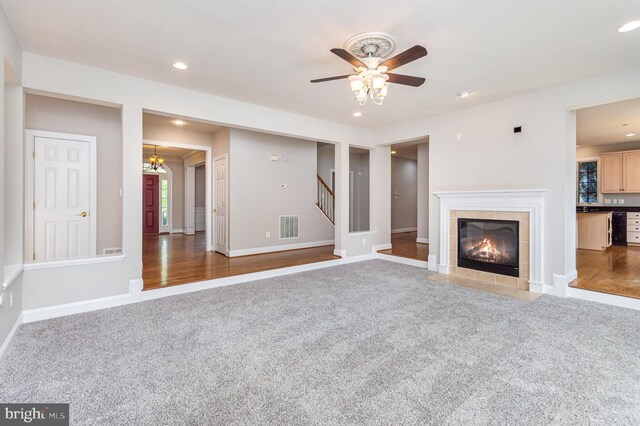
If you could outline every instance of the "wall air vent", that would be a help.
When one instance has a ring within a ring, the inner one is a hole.
[[[280,216],[280,225],[279,229],[280,239],[284,239],[299,238],[299,216],[295,215],[288,215],[286,216]]]

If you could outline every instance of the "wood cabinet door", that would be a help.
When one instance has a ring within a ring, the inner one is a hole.
[[[616,154],[607,154],[601,156],[601,182],[600,189],[602,193],[617,193],[622,192],[623,187],[622,170],[622,154],[618,153]]]
[[[625,193],[640,193],[640,151],[635,151],[631,152],[623,153],[623,188]]]

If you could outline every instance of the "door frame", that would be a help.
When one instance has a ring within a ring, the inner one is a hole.
[[[173,229],[172,228],[173,220],[172,222],[173,208],[173,173],[169,165],[163,164],[166,173],[160,173],[156,171],[151,170],[147,171],[143,171],[143,175],[159,175],[159,180],[158,199],[161,204],[162,186],[161,182],[164,175],[168,183],[168,226],[162,226],[162,210],[160,205],[158,222],[159,224],[159,233],[172,233]]]
[[[212,224],[212,191],[213,187],[212,178],[213,175],[212,170],[212,146],[203,145],[189,144],[159,140],[143,139],[142,144],[181,148],[194,150],[205,151],[205,205],[206,213],[205,217],[206,235],[206,251],[213,251],[213,241],[215,241],[215,230]],[[140,185],[142,185],[142,180],[140,180]],[[186,166],[184,166],[186,174]]]
[[[220,155],[213,158],[212,166],[212,170],[214,169],[216,161],[223,159],[225,160],[225,203],[226,207],[225,218],[225,228],[226,232],[225,239],[225,250],[223,254],[228,257],[229,253],[229,238],[230,234],[229,223],[229,195],[230,197],[229,190],[230,187],[229,182],[229,167],[228,154],[224,154]],[[212,220],[215,214],[213,207],[210,211]],[[213,186],[215,192],[215,182],[214,180]],[[211,173],[213,174],[213,179],[215,179],[215,173]],[[214,244],[214,252],[215,250],[215,242]],[[215,197],[218,194],[214,194]]]
[[[26,129],[24,149],[25,166],[24,177],[25,182],[24,201],[25,220],[24,227],[24,256],[25,262],[38,262],[33,260],[35,253],[35,217],[33,208],[35,193],[35,138],[61,139],[89,143],[90,175],[89,219],[90,257],[95,257],[97,249],[97,147],[97,137],[93,136],[63,133],[30,129]],[[64,263],[67,260],[59,260]]]

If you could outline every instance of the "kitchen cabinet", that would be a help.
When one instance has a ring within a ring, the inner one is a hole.
[[[615,153],[613,154],[607,154],[601,155],[601,182],[600,187],[602,193],[617,193],[622,192],[623,180],[622,165],[623,167],[622,157],[622,153]]]
[[[602,154],[600,158],[601,167],[600,178],[600,191],[603,193],[640,193],[640,149],[634,151],[630,151]]]
[[[612,212],[589,212],[587,213],[577,213],[577,249],[603,250],[612,245]]]
[[[628,212],[627,215],[627,245],[640,245],[640,213],[636,212]]]

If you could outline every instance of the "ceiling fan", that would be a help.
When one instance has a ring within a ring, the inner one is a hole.
[[[384,59],[394,50],[395,42],[390,35],[382,33],[364,33],[353,37],[344,44],[347,49],[339,48],[330,49],[333,53],[351,64],[355,73],[312,80],[311,83],[317,83],[342,79],[348,79],[352,90],[357,100],[362,107],[370,97],[375,104],[381,105],[388,91],[388,83],[395,83],[415,87],[419,87],[425,82],[425,78],[392,73],[387,72],[414,61],[427,55],[427,51],[423,46],[417,45],[389,59]]]

